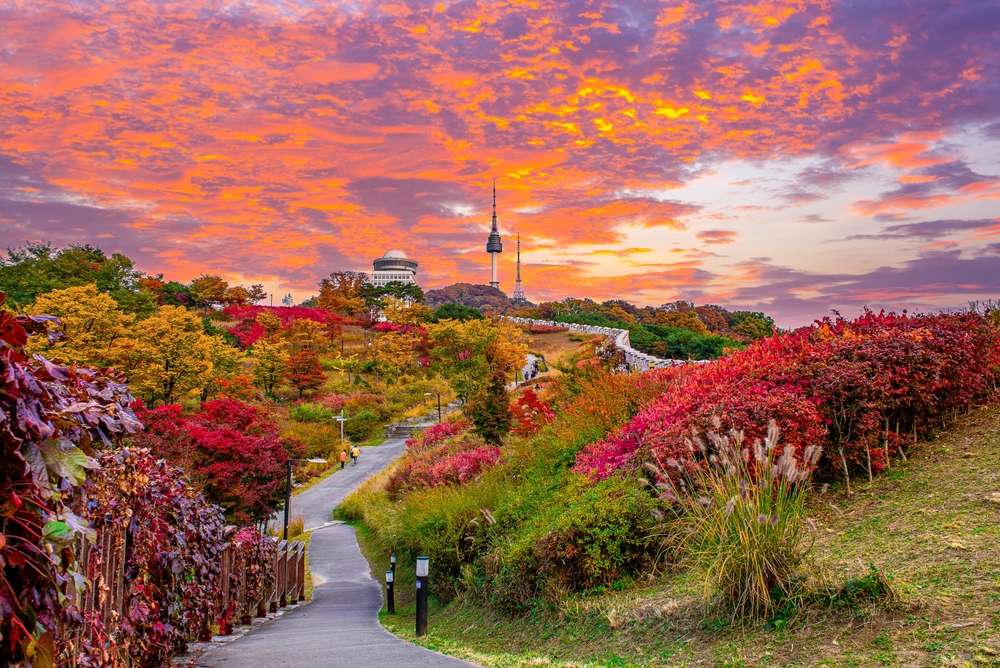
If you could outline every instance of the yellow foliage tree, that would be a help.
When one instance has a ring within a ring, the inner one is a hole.
[[[265,312],[259,312],[255,319],[257,323],[264,327],[265,330],[269,339],[274,340],[279,336],[282,328],[281,320],[271,313]]]
[[[415,326],[430,320],[434,312],[430,307],[419,303],[409,304],[405,301],[392,296],[383,297],[385,305],[382,310],[383,314],[388,321],[398,325]]]
[[[229,283],[217,275],[204,274],[192,281],[190,288],[197,300],[209,305],[224,303]]]
[[[197,397],[213,380],[213,355],[222,340],[205,334],[202,321],[182,307],[164,306],[159,308],[156,314],[136,324],[132,331],[134,341],[123,347],[119,365],[128,374],[131,387],[136,394],[167,403]]]
[[[126,319],[117,302],[108,295],[97,290],[96,285],[92,284],[53,291],[39,295],[28,312],[37,315],[45,314],[60,317],[61,327],[49,322],[50,329],[61,329],[63,336],[51,345],[44,336],[34,336],[29,339],[28,350],[33,353],[39,353],[71,363],[95,367],[112,366],[116,358],[115,347],[127,333]]]
[[[261,339],[250,348],[249,353],[253,363],[252,375],[253,383],[269,394],[280,381],[285,371],[287,361],[289,357],[286,344],[281,342],[274,342]]]
[[[656,314],[654,324],[664,326],[684,328],[699,334],[706,335],[710,333],[707,327],[697,316],[695,312],[665,311],[661,311]]]
[[[493,374],[502,374],[513,381],[515,371],[524,365],[528,349],[522,329],[506,319],[497,318],[490,320],[469,320],[465,321],[445,320],[437,324],[428,325],[429,340],[433,343],[434,366],[448,380],[457,395],[467,398],[473,396],[481,385]]]
[[[326,325],[305,318],[294,321],[285,333],[292,352],[297,352],[308,348],[318,353],[326,350],[331,343]]]
[[[397,379],[408,368],[412,365],[415,359],[414,349],[415,337],[411,334],[403,332],[390,332],[381,337],[381,358],[388,369],[394,371]]]

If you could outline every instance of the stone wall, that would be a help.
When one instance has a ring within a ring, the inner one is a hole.
[[[629,331],[616,328],[531,319],[510,317],[508,319],[515,323],[529,325],[543,325],[566,328],[571,331],[585,333],[602,335],[611,338],[620,350],[624,353],[626,362],[631,370],[641,372],[648,371],[652,369],[676,366],[692,363],[690,360],[662,359],[641,352],[631,347],[629,337]]]

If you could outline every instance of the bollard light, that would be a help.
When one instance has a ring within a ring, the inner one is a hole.
[[[416,636],[421,637],[425,635],[427,631],[428,619],[428,588],[429,558],[425,556],[418,556],[416,563]]]
[[[386,570],[386,577],[387,611],[390,614],[394,614],[394,574],[392,570]]]

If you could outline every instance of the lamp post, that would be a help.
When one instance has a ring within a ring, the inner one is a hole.
[[[321,463],[326,463],[326,460],[317,458],[307,459],[302,459],[288,458],[287,464],[286,494],[284,510],[283,535],[283,540],[287,541],[288,537],[288,531],[290,504],[292,481],[292,464],[296,462]]]
[[[416,636],[421,637],[425,635],[427,631],[428,615],[428,590],[429,558],[425,556],[418,556],[416,562]]]
[[[442,420],[441,397],[441,395],[438,391],[438,393],[426,392],[423,396],[433,396],[435,393],[437,396],[438,420],[439,424]]]
[[[346,419],[343,407],[340,416],[336,416],[331,419],[340,422],[340,434],[341,446],[343,450],[344,444],[344,423]]]
[[[390,569],[386,571],[387,606],[387,610],[389,614],[394,614],[395,611],[394,606],[394,571]]]

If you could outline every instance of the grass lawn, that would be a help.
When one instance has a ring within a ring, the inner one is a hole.
[[[651,573],[640,580],[565,601],[558,609],[540,607],[530,614],[514,618],[491,612],[488,606],[461,600],[431,608],[430,632],[419,644],[487,666],[954,666],[1000,666],[1000,408],[979,408],[933,440],[912,446],[908,462],[894,461],[892,470],[871,483],[855,479],[851,497],[840,487],[812,498],[809,515],[817,522],[812,562],[806,570],[806,591],[814,592],[772,622],[770,631],[759,625],[733,628],[726,613],[707,601],[696,574],[682,569]],[[889,578],[897,599],[835,607],[815,592],[834,592],[870,572],[871,565]],[[397,615],[380,615],[388,630],[413,641],[412,574],[408,565],[397,573]],[[373,554],[359,530],[362,547],[380,580],[388,557]]]

